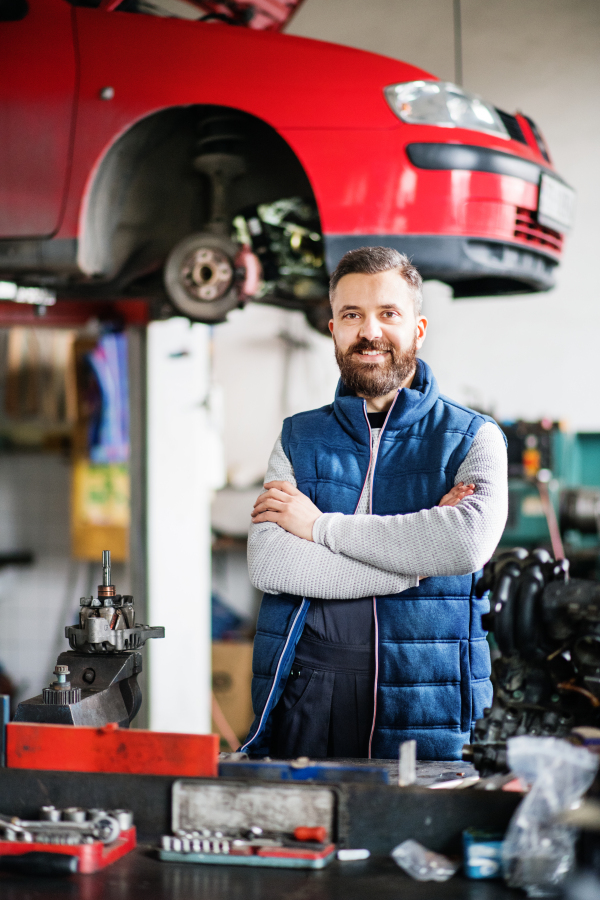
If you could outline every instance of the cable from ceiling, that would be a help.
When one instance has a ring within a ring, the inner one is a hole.
[[[454,65],[455,83],[462,87],[463,84],[463,71],[462,48],[462,28],[461,5],[461,0],[453,0],[453,19],[454,41]]]

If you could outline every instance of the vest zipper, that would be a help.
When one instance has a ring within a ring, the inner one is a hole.
[[[372,432],[367,413],[366,406],[366,401],[363,400],[363,410],[369,431],[369,442],[371,450],[370,463],[370,482],[369,513],[372,514],[373,510],[373,491],[375,470],[381,438],[398,396],[397,392],[380,431],[377,447],[373,455],[373,443]],[[368,752],[368,758],[372,759],[372,742],[374,734],[377,710],[377,698],[379,666],[379,637],[377,607],[377,602],[376,597],[373,597],[373,604],[375,633],[374,637],[375,641],[375,667],[374,690],[374,707],[372,725],[369,739]]]
[[[309,601],[304,597],[294,619],[280,656],[274,677],[272,686],[263,710],[263,712],[256,731],[252,738],[243,745],[238,752],[245,752],[261,733],[266,719],[270,713],[269,705],[274,692],[277,686],[279,673],[286,651],[294,633],[297,621],[305,606]]]

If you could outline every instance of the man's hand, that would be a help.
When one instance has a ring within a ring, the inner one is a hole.
[[[463,499],[473,494],[475,490],[475,485],[473,484],[465,485],[462,481],[459,484],[454,486],[449,493],[442,498],[438,505],[439,507],[448,506],[455,506]]]
[[[284,481],[273,481],[265,484],[266,492],[260,495],[255,504],[252,514],[252,523],[269,522],[274,522],[279,525],[285,530],[299,537],[312,541],[312,530],[314,522],[321,514],[320,510],[315,506],[309,498],[288,482]]]

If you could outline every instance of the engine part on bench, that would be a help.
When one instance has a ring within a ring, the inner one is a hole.
[[[59,724],[86,725],[100,727],[108,723],[116,723],[126,728],[141,708],[142,694],[136,679],[142,670],[142,657],[139,651],[149,638],[164,638],[164,627],[152,627],[135,623],[134,597],[119,595],[111,581],[110,551],[103,551],[103,582],[98,587],[97,597],[82,597],[80,603],[79,624],[65,627],[65,633],[72,650],[59,654],[54,672],[57,677],[41,694],[19,703],[14,721]]]
[[[527,551],[519,548],[502,554],[487,565],[477,587],[479,597],[490,589],[491,612],[482,616],[482,626],[493,633],[502,656],[494,661],[492,672],[494,695],[493,704],[476,723],[473,743],[464,747],[463,759],[473,762],[483,777],[507,770],[506,742],[509,737],[526,734],[564,737],[576,726],[600,726],[600,583],[568,578],[568,561],[556,561],[544,550]]]
[[[110,551],[103,551],[103,584],[98,586],[98,597],[81,597],[80,604],[79,624],[65,627],[65,635],[73,651],[93,653],[138,650],[151,638],[164,638],[164,628],[144,625],[135,623],[134,597],[127,595],[119,595],[111,583]]]

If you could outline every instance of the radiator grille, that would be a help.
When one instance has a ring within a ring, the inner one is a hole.
[[[501,119],[511,138],[524,144],[527,144],[527,141],[519,123],[516,117],[496,108],[496,111]]]
[[[534,244],[557,252],[561,251],[563,243],[563,238],[561,234],[540,224],[535,217],[535,212],[525,208],[517,207],[515,224],[514,237],[530,244]]]

